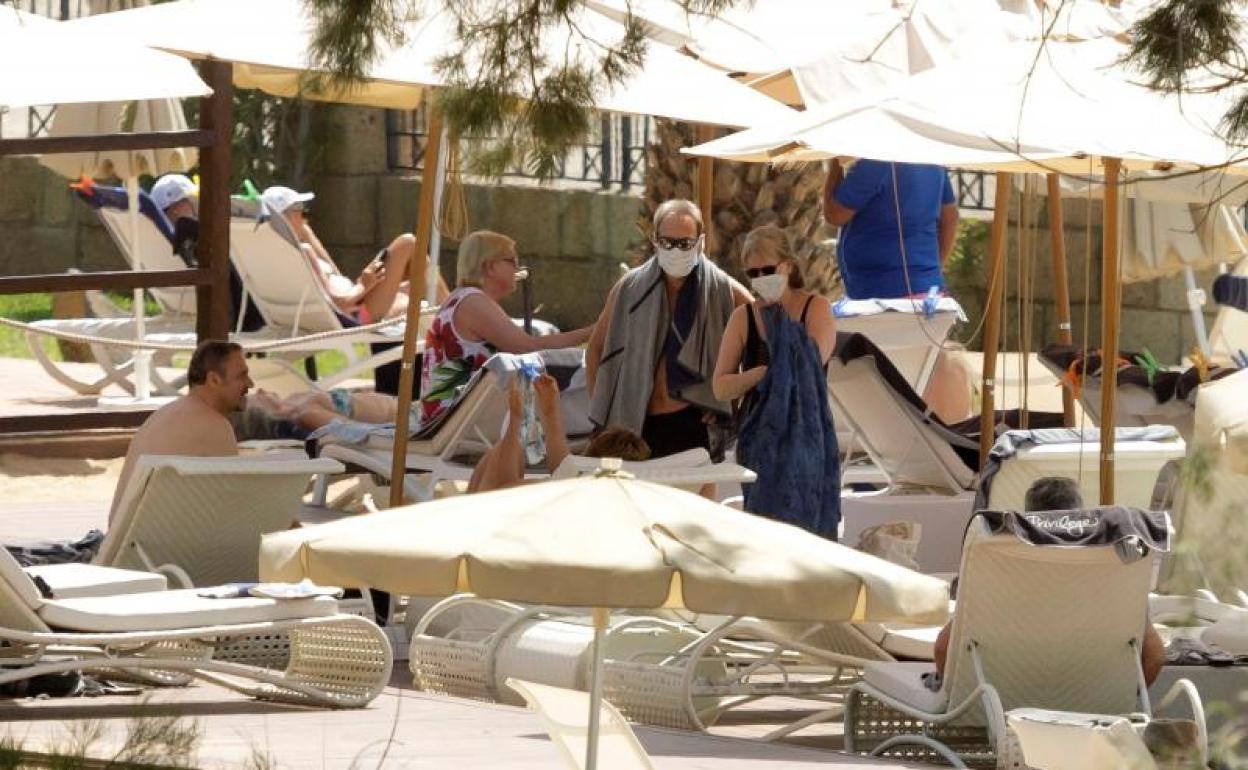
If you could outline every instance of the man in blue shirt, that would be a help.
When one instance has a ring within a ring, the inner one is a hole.
[[[958,213],[955,197],[945,169],[938,165],[899,163],[860,159],[844,171],[835,160],[825,183],[824,212],[827,222],[841,227],[837,258],[848,296],[853,299],[894,298],[925,294],[933,287],[944,289],[942,267],[956,240]]]

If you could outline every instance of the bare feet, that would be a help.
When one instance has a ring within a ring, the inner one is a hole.
[[[537,410],[542,417],[548,416],[559,411],[560,399],[557,381],[549,375],[543,373],[534,382]]]

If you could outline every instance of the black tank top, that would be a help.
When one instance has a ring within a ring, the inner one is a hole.
[[[743,372],[757,366],[770,364],[770,355],[767,343],[762,337],[756,320],[754,308],[752,304],[747,311],[747,338],[743,354],[741,368]],[[799,323],[805,328],[806,319],[809,307],[815,296],[811,295],[807,300],[801,313]]]
[[[761,336],[755,316],[755,310],[752,303],[747,309],[747,338],[742,358],[741,371],[747,371],[757,366],[770,365],[770,353],[767,343]],[[752,389],[741,397],[736,414],[737,420],[741,421],[757,402],[758,396],[756,389]],[[800,316],[800,324],[805,328],[807,314],[811,301],[815,299],[813,295],[807,299]]]

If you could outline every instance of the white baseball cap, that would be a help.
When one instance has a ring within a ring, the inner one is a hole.
[[[299,193],[289,187],[279,186],[272,186],[264,190],[261,196],[262,202],[268,211],[275,214],[279,214],[284,212],[293,205],[308,202],[315,198],[314,193],[310,192]]]
[[[198,188],[187,176],[180,174],[166,174],[156,181],[151,190],[150,196],[155,204],[163,211],[178,202],[198,193]]]

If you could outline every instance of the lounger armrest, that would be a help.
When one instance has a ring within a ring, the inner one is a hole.
[[[1160,711],[1181,697],[1187,701],[1189,709],[1196,724],[1198,735],[1198,743],[1200,750],[1200,767],[1208,767],[1208,731],[1205,713],[1202,699],[1193,682],[1185,678],[1175,681],[1171,688],[1157,703],[1154,711]]]

